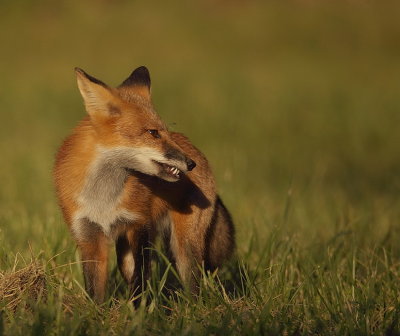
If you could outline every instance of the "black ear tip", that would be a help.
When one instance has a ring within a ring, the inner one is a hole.
[[[132,78],[136,78],[139,82],[143,82],[143,84],[150,84],[150,74],[148,68],[145,66],[140,66],[133,71],[131,75]]]
[[[81,68],[77,67],[75,67],[74,70],[75,72],[81,74],[85,74],[85,73]]]
[[[127,86],[142,85],[146,86],[150,88],[151,84],[150,74],[148,69],[144,66],[139,66],[141,67],[136,68],[131,74],[120,86]]]
[[[107,85],[101,81],[94,77],[86,73],[85,71],[78,67],[75,67],[74,69],[76,74],[82,75],[83,76],[90,81],[96,84],[100,85],[104,87],[107,87]]]
[[[140,73],[141,74],[145,74],[149,75],[149,71],[147,67],[145,66],[141,66],[137,68],[132,72]]]

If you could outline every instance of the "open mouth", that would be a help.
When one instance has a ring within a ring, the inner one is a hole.
[[[165,173],[174,178],[179,179],[180,177],[181,171],[176,167],[168,165],[164,163],[157,162],[162,168]]]

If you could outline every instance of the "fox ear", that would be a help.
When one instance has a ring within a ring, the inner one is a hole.
[[[100,115],[104,116],[104,117],[119,113],[119,110],[113,102],[115,98],[110,88],[106,84],[95,78],[91,76],[79,68],[75,68],[77,79],[78,87],[83,98],[86,109],[89,115],[92,117]]]
[[[150,100],[151,92],[151,82],[150,75],[148,69],[144,66],[140,66],[134,70],[131,74],[118,88],[130,88],[143,97]]]

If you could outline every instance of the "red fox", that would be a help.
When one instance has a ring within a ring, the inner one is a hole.
[[[88,116],[81,121],[70,136],[66,138],[56,156],[54,175],[57,196],[65,219],[80,250],[86,289],[89,295],[98,303],[104,302],[106,287],[109,243],[115,242],[118,266],[123,277],[133,290],[142,289],[149,274],[150,260],[149,250],[159,232],[164,236],[174,263],[185,287],[196,293],[200,263],[209,269],[215,269],[231,256],[234,249],[234,228],[230,214],[216,193],[215,181],[206,158],[184,135],[169,131],[152,106],[150,91],[150,77],[147,67],[138,67],[118,88],[112,88],[76,67],[77,82]]]

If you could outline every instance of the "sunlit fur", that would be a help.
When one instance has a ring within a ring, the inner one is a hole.
[[[231,256],[234,246],[234,231],[231,217],[216,193],[214,178],[206,158],[183,134],[169,132],[153,108],[150,99],[150,79],[146,68],[142,67],[135,70],[125,83],[116,89],[110,87],[77,69],[78,84],[88,115],[64,142],[57,154],[54,175],[57,194],[62,211],[81,252],[86,289],[97,302],[103,302],[105,293],[107,276],[108,244],[115,240],[119,267],[124,279],[132,286],[132,291],[143,288],[150,267],[149,250],[158,232],[162,232],[171,256],[186,287],[197,292],[198,265],[204,264],[207,268],[214,269]],[[171,174],[171,166],[179,170],[179,174]],[[188,165],[193,160],[197,166],[191,171],[194,165]],[[148,130],[158,130],[156,135]]]

